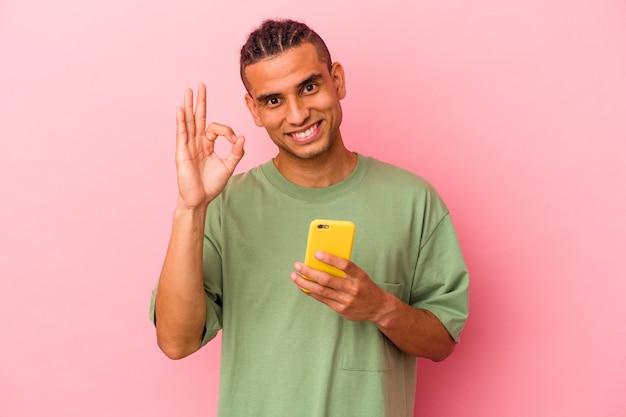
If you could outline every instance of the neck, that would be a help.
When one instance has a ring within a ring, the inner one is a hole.
[[[314,158],[306,159],[302,159],[280,152],[273,160],[274,163],[278,170],[286,179],[295,184],[303,187],[312,188],[320,188],[329,186],[340,182],[349,176],[355,168],[358,158],[356,154],[351,152],[342,146],[335,151],[330,151]]]

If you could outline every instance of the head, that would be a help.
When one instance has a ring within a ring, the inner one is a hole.
[[[272,58],[290,49],[301,45],[305,43],[310,43],[316,48],[318,59],[325,63],[330,71],[332,63],[330,54],[326,45],[320,36],[305,24],[291,20],[265,20],[262,25],[251,33],[241,50],[240,57],[240,73],[242,81],[247,90],[249,90],[249,85],[245,76],[245,68],[260,61]]]
[[[327,48],[319,36],[304,24],[291,21],[266,21],[261,27],[252,33],[242,49],[241,60],[241,76],[247,91],[245,101],[256,125],[265,128],[269,136],[279,148],[279,157],[302,160],[309,160],[339,152],[343,147],[340,131],[342,112],[340,102],[346,95],[344,71],[340,63],[331,63]]]

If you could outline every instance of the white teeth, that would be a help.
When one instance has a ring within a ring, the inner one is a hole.
[[[305,131],[304,132],[294,133],[293,136],[298,139],[303,139],[311,135],[315,130],[317,126],[317,125],[318,124],[314,125]]]

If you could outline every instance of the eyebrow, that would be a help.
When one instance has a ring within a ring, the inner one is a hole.
[[[317,81],[323,78],[322,74],[312,74],[304,80],[297,84],[297,89],[300,90],[305,86],[309,84]],[[269,93],[261,95],[256,98],[257,103],[262,104],[267,102],[271,98],[276,97],[282,95],[278,93]]]
[[[324,77],[320,74],[313,74],[308,77],[308,78],[304,80],[300,83],[299,82],[298,87],[299,91],[301,89],[305,86],[311,83],[316,82],[323,78]]]

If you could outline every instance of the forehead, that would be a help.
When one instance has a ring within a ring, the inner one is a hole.
[[[296,87],[304,80],[315,74],[328,75],[328,69],[327,64],[321,61],[318,56],[316,48],[310,43],[306,43],[290,49],[280,54],[253,64],[246,67],[244,71],[250,92],[254,97],[266,94],[277,94]]]

